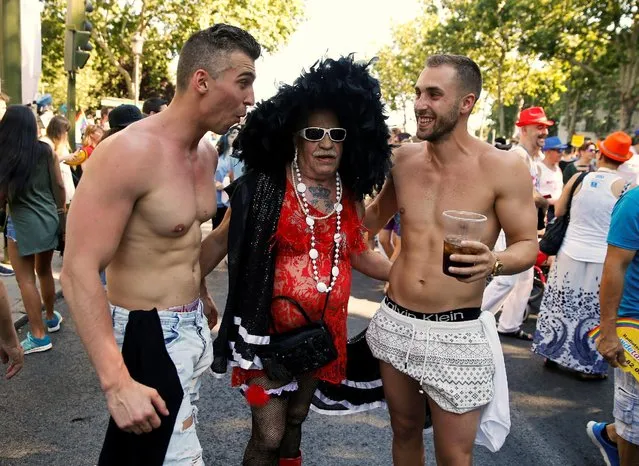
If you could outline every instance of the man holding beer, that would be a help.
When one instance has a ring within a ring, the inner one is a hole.
[[[528,170],[518,155],[503,152],[471,136],[467,129],[468,118],[481,92],[481,74],[477,65],[467,57],[451,55],[430,56],[416,84],[415,111],[418,125],[417,136],[425,142],[401,146],[395,152],[395,159],[391,174],[380,194],[366,211],[365,224],[370,231],[377,232],[396,211],[401,213],[403,247],[392,268],[388,293],[369,326],[367,340],[374,356],[380,359],[381,372],[393,430],[393,459],[396,466],[423,464],[423,430],[426,401],[431,409],[438,464],[472,465],[472,450],[474,441],[496,451],[501,447],[510,428],[507,387],[503,357],[492,314],[480,309],[487,275],[516,274],[532,266],[537,254],[536,217]],[[501,228],[505,231],[508,248],[497,254],[491,252]]]

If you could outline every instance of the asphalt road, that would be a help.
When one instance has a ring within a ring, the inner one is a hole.
[[[66,319],[60,332],[52,335],[54,348],[49,352],[27,356],[24,371],[11,381],[0,380],[0,466],[46,465],[51,466],[96,465],[108,420],[105,402],[96,378],[76,333],[65,303],[61,300],[56,306]],[[591,419],[602,420],[611,418],[613,381],[583,382],[561,372],[544,369],[539,358],[531,354],[525,341],[503,340],[510,389],[512,430],[502,450],[494,455],[482,447],[475,448],[475,465],[560,466],[596,466],[605,464],[585,433],[586,422]],[[391,435],[388,413],[384,410],[377,410],[366,414],[332,417],[311,413],[304,426],[302,446],[305,466],[391,466]],[[229,386],[229,378],[219,381],[205,375],[202,386],[198,429],[207,465],[239,465],[249,435],[250,423],[249,410],[242,397]],[[379,284],[357,274],[354,279],[349,327],[351,334],[362,329],[382,296]],[[209,277],[209,286],[221,308],[225,300],[227,270],[220,268]],[[431,435],[425,435],[428,465],[435,465]],[[527,324],[528,331],[534,330],[534,315]]]

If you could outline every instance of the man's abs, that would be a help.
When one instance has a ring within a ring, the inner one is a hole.
[[[402,243],[402,249],[391,270],[388,294],[391,299],[401,305],[416,312],[437,313],[463,308],[480,307],[485,284],[482,280],[470,284],[462,283],[442,273],[442,257],[429,257],[435,254],[430,251],[413,251],[407,250]]]
[[[199,294],[200,274],[199,259],[201,235],[199,222],[195,221],[182,235],[175,237],[162,237],[147,233],[126,231],[118,250],[107,268],[107,292],[109,301],[113,304],[132,310],[163,309],[192,302]]]

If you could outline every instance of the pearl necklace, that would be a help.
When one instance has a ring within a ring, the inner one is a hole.
[[[307,186],[303,182],[296,157],[291,165],[291,173],[293,180],[297,179],[297,183],[295,187],[295,194],[301,209],[306,217],[306,223],[309,227],[311,238],[309,256],[311,259],[313,270],[313,277],[317,284],[316,288],[319,293],[327,293],[331,291],[336,283],[339,272],[339,248],[341,241],[341,213],[343,209],[341,202],[342,196],[341,179],[338,172],[336,175],[336,201],[331,212],[323,216],[311,216],[310,209],[306,197]],[[333,238],[335,249],[333,264],[331,271],[331,280],[329,285],[319,279],[317,260],[319,256],[319,251],[315,248],[316,240],[314,233],[315,225],[316,220],[324,220],[336,214],[336,232]]]

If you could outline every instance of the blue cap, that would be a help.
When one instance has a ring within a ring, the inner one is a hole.
[[[542,149],[543,151],[555,149],[558,150],[562,150],[568,148],[567,144],[563,144],[560,139],[560,138],[556,136],[551,136],[553,137],[547,137],[545,141],[544,147]]]
[[[42,106],[51,105],[52,103],[52,97],[49,93],[42,95],[36,102],[37,106],[42,107]]]
[[[636,135],[634,136],[639,136],[639,128],[637,129],[636,129],[634,133]]]

